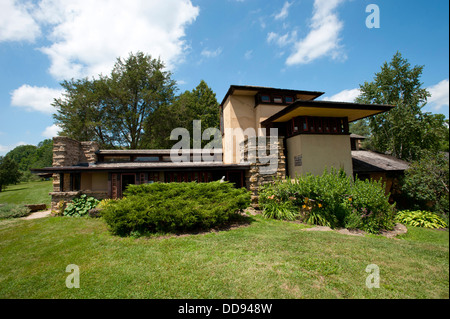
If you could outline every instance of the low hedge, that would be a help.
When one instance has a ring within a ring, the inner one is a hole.
[[[6,204],[0,206],[0,219],[14,218],[18,218],[27,216],[30,214],[31,210],[27,207],[23,205],[13,204]]]
[[[189,183],[158,183],[138,185],[130,185],[124,194],[124,199],[108,201],[102,208],[102,215],[113,233],[119,235],[154,233],[175,233],[213,228],[222,226],[232,221],[238,216],[237,211],[247,208],[250,204],[250,193],[244,189],[235,189],[230,183],[224,182],[198,183],[193,182]]]
[[[369,180],[362,181],[348,176],[343,172],[334,170],[330,172],[326,171],[320,176],[310,175],[302,175],[293,180],[289,179],[266,185],[260,190],[259,203],[265,217],[289,220],[297,219],[312,224],[327,226],[334,228],[342,227],[353,229],[360,229],[372,233],[377,233],[383,229],[392,229],[394,225],[394,205],[389,204],[389,195],[385,194],[384,185],[380,182]]]

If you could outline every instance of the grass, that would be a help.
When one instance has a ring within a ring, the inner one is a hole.
[[[40,204],[45,203],[48,207],[51,202],[51,197],[48,193],[52,191],[52,181],[38,181],[34,182],[21,183],[14,185],[10,185],[0,193],[0,204]]]
[[[230,230],[196,235],[133,239],[111,236],[103,219],[55,217],[32,220],[7,220],[0,222],[0,298],[227,298],[290,298],[449,298],[449,236],[447,231],[441,231],[408,227],[409,232],[400,239],[389,239],[378,236],[355,237],[331,232],[307,232],[300,230],[306,226],[295,223],[264,219],[257,216],[250,225]],[[68,274],[65,270],[68,264],[77,264],[80,270],[80,289],[67,289],[65,283]],[[368,264],[377,264],[380,269],[380,288],[369,289],[364,285],[368,275],[365,271]]]

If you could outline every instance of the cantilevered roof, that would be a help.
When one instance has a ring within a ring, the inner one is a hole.
[[[32,172],[37,173],[51,173],[74,172],[105,171],[143,171],[176,171],[221,170],[235,170],[248,169],[250,164],[225,164],[222,162],[164,162],[147,163],[127,162],[125,163],[103,163],[84,165],[80,165],[57,167],[48,167],[40,169],[31,169]]]
[[[403,171],[409,168],[409,163],[391,156],[370,151],[351,151],[352,160],[354,173],[384,172],[391,171]]]
[[[305,100],[297,100],[279,112],[275,114],[261,123],[263,127],[267,127],[269,124],[279,122],[286,122],[297,116],[307,116],[330,117],[348,117],[349,122],[352,122],[373,115],[388,111],[394,107],[393,105],[367,104],[340,102]]]
[[[224,98],[221,104],[222,106],[229,96],[233,94],[242,95],[255,95],[258,93],[268,93],[273,94],[288,95],[303,96],[305,100],[312,100],[324,94],[324,92],[312,91],[299,90],[285,89],[266,87],[258,86],[251,86],[231,85]]]

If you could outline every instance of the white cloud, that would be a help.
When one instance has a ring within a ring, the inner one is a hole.
[[[29,143],[26,143],[21,141],[13,145],[0,145],[0,156],[4,156],[5,155],[10,151],[14,149],[15,147],[23,145],[29,145]]]
[[[354,89],[350,89],[344,90],[330,97],[324,97],[320,99],[326,101],[345,102],[354,102],[355,99],[359,96],[361,92],[360,89],[356,88]]]
[[[296,31],[292,31],[287,33],[283,35],[280,35],[274,32],[269,32],[267,38],[267,42],[270,43],[274,43],[281,47],[294,43],[297,36],[297,32]]]
[[[430,105],[431,103],[434,110],[438,110],[445,106],[449,107],[449,79],[444,79],[446,80],[443,80],[437,84],[428,88],[427,89],[431,95],[432,96],[428,98],[428,102]]]
[[[275,19],[277,20],[281,20],[286,18],[287,17],[289,13],[289,9],[292,4],[293,3],[285,2],[281,10],[278,14],[275,15]]]
[[[43,131],[41,135],[46,138],[52,138],[58,135],[58,134],[61,130],[61,128],[55,124],[52,125],[47,127],[46,127],[44,131]]]
[[[205,57],[210,58],[216,57],[222,53],[222,48],[217,48],[217,49],[213,51],[208,49],[203,49],[201,53],[201,55]]]
[[[310,31],[306,37],[296,42],[294,52],[286,59],[286,65],[305,64],[309,63],[318,58],[325,56],[331,56],[333,59],[346,58],[341,51],[340,40],[340,33],[343,27],[343,22],[339,20],[335,10],[340,3],[345,0],[314,0],[314,11],[310,26]]]
[[[46,87],[40,87],[32,86],[25,84],[20,87],[11,93],[11,105],[24,108],[29,111],[38,111],[43,113],[50,114],[54,113],[55,109],[51,104],[55,98],[59,98],[62,94],[64,90],[53,89]]]
[[[33,12],[33,17],[41,26],[45,26],[46,36],[51,44],[40,49],[51,60],[50,73],[56,80],[94,76],[109,73],[117,57],[127,57],[129,53],[140,51],[150,54],[155,58],[160,57],[170,69],[182,60],[187,46],[184,40],[186,26],[195,21],[199,13],[199,8],[192,5],[191,0],[171,0],[159,1],[137,0],[130,1],[122,0],[99,0],[95,1],[87,0],[41,0]]]
[[[31,15],[30,12],[32,8],[29,4],[23,2],[11,0],[0,0],[0,42],[5,41],[34,41],[41,33],[40,28]]]

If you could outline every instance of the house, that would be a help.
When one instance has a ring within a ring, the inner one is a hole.
[[[88,141],[78,141],[65,137],[55,137],[53,147],[53,167],[33,171],[37,173],[53,173],[52,209],[60,200],[67,201],[82,193],[101,199],[121,197],[127,185],[157,182],[187,182],[191,181],[206,182],[223,179],[234,183],[238,187],[246,187],[253,192],[253,199],[257,201],[257,191],[259,186],[276,178],[283,178],[307,173],[320,174],[327,168],[343,169],[348,175],[352,175],[358,165],[366,159],[351,150],[359,145],[351,140],[348,123],[390,110],[394,106],[382,105],[335,102],[316,100],[323,92],[231,85],[220,105],[221,119],[222,149],[206,156],[200,161],[189,160],[182,162],[174,162],[171,156],[171,150],[101,150],[96,142]],[[190,150],[190,160],[205,153],[205,150]]]

